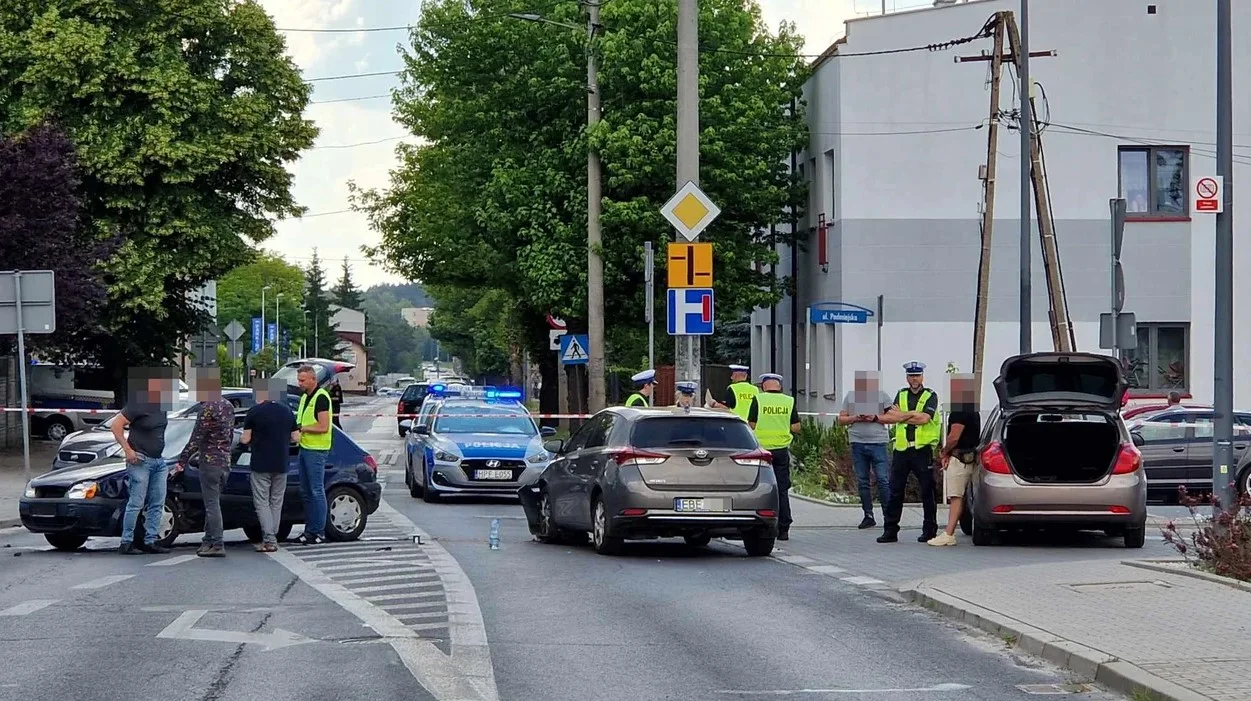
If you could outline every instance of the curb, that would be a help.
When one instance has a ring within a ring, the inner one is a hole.
[[[861,508],[861,504],[858,501],[854,503],[842,503],[825,500],[800,494],[791,490],[788,495],[792,498],[824,506],[839,508]],[[907,507],[912,506],[917,507],[921,506],[921,502],[905,502],[903,506]],[[874,502],[875,506],[881,507],[878,502]]]
[[[1102,685],[1113,691],[1130,696],[1147,692],[1159,701],[1211,701],[1208,697],[1157,676],[1135,665],[1100,651],[1055,635],[929,587],[921,585],[900,592],[908,600],[946,617],[971,625],[993,635],[1015,638],[1015,646],[1028,654],[1041,658]]]
[[[10,519],[0,519],[0,529],[13,528],[18,527],[22,525],[20,518],[12,518]]]
[[[1173,559],[1171,560],[1126,560],[1119,563],[1124,565],[1161,573],[1178,575],[1210,582],[1247,592],[1251,592],[1251,582],[1244,582],[1230,578],[1205,572],[1188,567],[1182,568],[1168,567],[1163,563],[1182,563],[1186,561]]]

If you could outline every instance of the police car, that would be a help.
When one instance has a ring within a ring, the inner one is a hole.
[[[521,402],[521,392],[516,390],[437,384],[431,384],[418,417],[401,423],[401,430],[406,431],[405,450],[405,481],[411,496],[433,503],[447,496],[515,496],[521,487],[533,481],[554,458],[543,446],[544,439],[556,431],[547,427],[540,429]]]

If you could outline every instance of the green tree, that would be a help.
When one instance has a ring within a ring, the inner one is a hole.
[[[341,275],[331,293],[331,299],[333,303],[341,307],[356,310],[362,310],[362,292],[354,283],[351,273],[351,269],[347,257],[343,261]]]
[[[306,333],[305,320],[302,310],[305,287],[303,269],[273,254],[263,253],[257,255],[254,261],[236,268],[219,280],[217,288],[219,325],[223,328],[233,320],[239,321],[245,328],[245,335],[240,339],[249,350],[252,346],[251,318],[261,316],[262,289],[268,285],[270,289],[265,291],[265,319],[267,323],[274,321],[276,295],[283,294],[281,302],[277,305],[281,328],[289,332],[293,340],[303,339]]]
[[[544,24],[523,22],[506,16],[525,9],[510,0],[475,2],[472,11],[461,0],[431,0],[404,53],[404,85],[395,97],[395,117],[425,143],[399,147],[400,162],[386,191],[355,191],[356,202],[382,234],[381,244],[370,252],[394,270],[425,282],[440,302],[434,336],[451,345],[468,331],[487,333],[493,325],[450,318],[444,307],[454,287],[471,294],[495,294],[514,310],[509,319],[529,350],[547,359],[546,311],[565,317],[576,332],[585,326],[585,154],[589,138],[599,150],[604,170],[603,248],[609,361],[636,362],[645,343],[642,243],[667,238],[670,229],[657,211],[674,191],[676,69],[675,0],[615,0],[602,6],[603,33],[597,43],[604,117],[594,134],[586,134],[584,34]],[[786,173],[789,152],[807,142],[802,115],[790,116],[786,107],[799,96],[806,69],[797,53],[801,41],[790,24],[771,35],[752,0],[706,0],[701,3],[701,184],[723,212],[701,238],[716,246],[718,318],[735,321],[751,308],[775,301],[768,277],[751,263],[776,259],[760,233],[803,191]],[[583,21],[573,4],[553,7],[547,17],[577,25]],[[486,336],[473,343],[498,351],[501,339]]]
[[[326,276],[315,248],[311,262],[305,272],[305,283],[304,310],[308,311],[309,335],[307,342],[308,352],[311,357],[325,358],[334,354],[337,338],[335,327],[331,322],[332,311],[330,307],[332,302],[326,290]]]
[[[430,319],[430,335],[441,343],[444,354],[458,357],[471,375],[504,375],[508,373],[519,330],[513,320],[516,305],[505,292],[495,289],[470,289],[451,286],[443,287],[431,286],[426,289],[434,297],[435,307]]]
[[[285,167],[312,145],[318,130],[302,114],[311,94],[269,17],[256,1],[163,0],[159,3],[83,2],[79,0],[8,0],[0,5],[0,133],[18,134],[52,116],[76,147],[82,172],[83,217],[98,238],[121,237],[121,246],[104,264],[109,295],[101,317],[101,331],[83,344],[85,354],[113,368],[119,380],[127,367],[172,359],[181,337],[200,328],[205,314],[187,303],[188,294],[249,259],[249,242],[261,242],[273,233],[272,218],[302,214],[291,195],[292,174]]]

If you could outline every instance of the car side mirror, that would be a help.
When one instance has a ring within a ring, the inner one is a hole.
[[[557,429],[554,427],[548,426],[540,427],[540,435],[544,437],[551,437],[557,434]]]
[[[408,419],[400,421],[399,426],[406,431],[412,430],[412,420]]]
[[[1130,435],[1132,441],[1135,446],[1140,448],[1146,445],[1145,439],[1140,432],[1136,431],[1131,431]]]
[[[562,439],[551,439],[543,443],[544,449],[553,454],[558,454],[562,452],[565,446],[565,441]]]
[[[419,425],[412,430],[418,435],[426,436],[430,435],[430,430],[428,426],[424,425]]]

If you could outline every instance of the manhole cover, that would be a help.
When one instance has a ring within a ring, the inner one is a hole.
[[[1090,689],[1084,685],[1078,684],[1023,684],[1016,687],[1021,691],[1027,694],[1034,695],[1065,695],[1087,693]]]
[[[1070,589],[1082,593],[1121,592],[1149,591],[1173,588],[1170,584],[1157,580],[1151,581],[1129,581],[1071,584],[1067,585]]]

